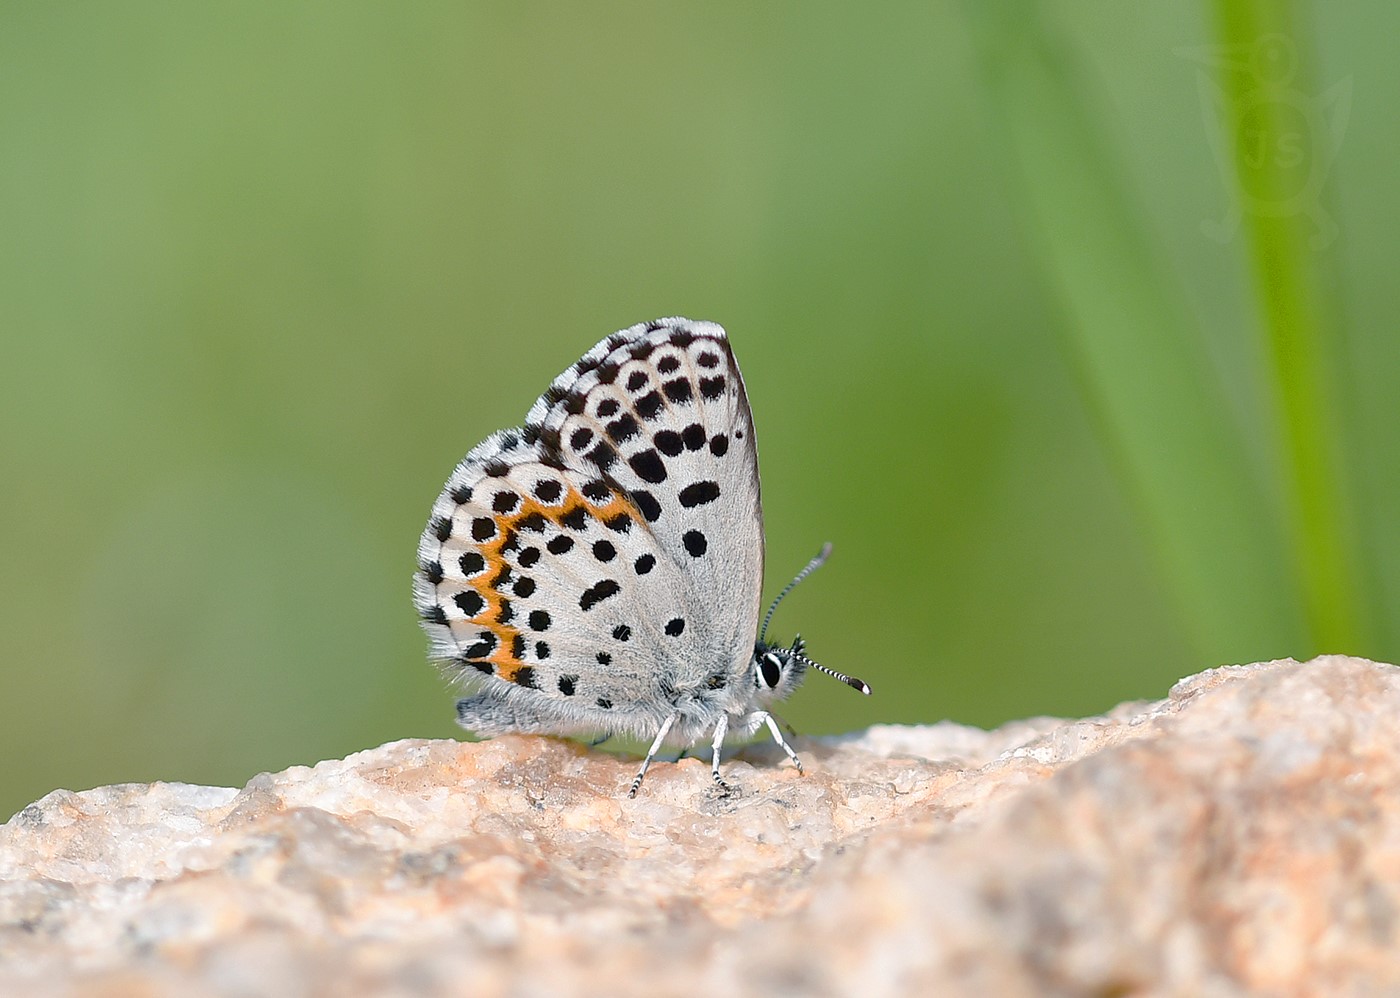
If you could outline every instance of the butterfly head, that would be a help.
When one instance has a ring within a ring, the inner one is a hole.
[[[824,666],[805,655],[805,645],[800,635],[796,636],[790,648],[766,642],[767,628],[779,604],[793,588],[823,564],[831,552],[831,544],[825,544],[822,549],[776,598],[765,616],[750,664],[750,670],[758,698],[764,702],[785,699],[800,685],[807,669],[811,668],[841,681],[867,695],[871,692],[867,684],[860,680]]]
[[[750,666],[751,676],[758,700],[773,701],[785,699],[801,684],[808,662],[801,653],[802,641],[799,635],[790,648],[777,645],[770,645],[763,641],[757,642]]]
[[[759,698],[766,701],[782,700],[791,694],[801,683],[808,667],[837,679],[867,695],[871,692],[867,684],[860,680],[828,668],[806,656],[804,652],[805,644],[799,634],[790,647],[767,643],[761,639],[756,643],[751,663],[752,679]]]

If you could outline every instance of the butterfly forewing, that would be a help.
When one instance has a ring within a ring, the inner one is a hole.
[[[751,414],[740,375],[723,329],[713,324],[674,319],[632,327],[601,342],[558,378],[530,410],[523,429],[502,431],[468,454],[444,488],[422,539],[415,596],[436,654],[475,681],[487,703],[510,701],[513,725],[539,731],[618,730],[650,735],[659,720],[680,709],[702,712],[744,673],[752,650],[762,582],[762,518]],[[468,709],[463,724],[491,729],[486,713],[474,725]]]

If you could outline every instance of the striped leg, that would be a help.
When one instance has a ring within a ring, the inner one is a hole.
[[[795,765],[799,773],[805,775],[802,764],[796,753],[784,738],[780,729],[773,716],[765,711],[755,712],[759,714],[775,740]]]
[[[672,726],[679,715],[674,714],[667,717],[657,734],[632,784],[628,794],[628,798],[635,798],[640,787],[647,769],[663,743]]]
[[[729,786],[720,778],[719,767],[722,746],[728,729],[729,719],[727,714],[722,714],[716,726],[712,742],[713,751],[712,764],[712,778],[719,788],[726,792],[730,790]]]

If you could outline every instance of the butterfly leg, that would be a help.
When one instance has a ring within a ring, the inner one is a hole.
[[[800,774],[804,774],[802,763],[793,749],[784,738],[780,728],[772,715],[765,711],[757,712],[777,743],[792,761]]]
[[[720,789],[727,793],[731,788],[720,778],[719,766],[722,746],[728,729],[729,719],[727,714],[722,714],[714,732],[712,743],[713,750],[712,765],[712,776],[715,783]]]
[[[640,787],[647,769],[660,748],[676,719],[679,715],[673,714],[666,718],[648,751],[639,771],[633,781],[628,794],[628,798],[635,798],[637,792]]]

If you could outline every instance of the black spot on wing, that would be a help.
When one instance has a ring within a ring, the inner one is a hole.
[[[575,375],[575,379],[579,378],[597,368],[601,362],[601,357],[585,356],[575,362],[572,368]]]
[[[668,400],[673,403],[682,404],[691,402],[693,398],[693,391],[691,383],[686,377],[680,377],[664,383],[663,390]]]
[[[583,593],[579,600],[580,610],[588,611],[601,602],[615,595],[621,591],[620,585],[612,579],[603,579],[592,586]]]
[[[617,451],[608,443],[601,441],[584,456],[602,471],[607,472],[618,459]]]
[[[661,515],[662,510],[659,502],[652,493],[646,490],[637,490],[631,493],[632,499],[648,522],[656,522]]]
[[[656,432],[653,437],[653,443],[658,450],[670,457],[678,456],[684,448],[684,443],[680,434],[672,430],[667,429]]]
[[[625,413],[607,424],[606,429],[611,439],[616,443],[623,443],[637,435],[638,429],[637,420],[629,413]]]
[[[585,427],[581,427],[573,431],[570,436],[569,443],[571,448],[581,452],[587,448],[592,442],[594,437],[593,431]]]
[[[535,435],[541,445],[539,449],[541,453],[539,460],[543,463],[547,463],[546,455],[557,454],[561,446],[561,437],[559,429],[554,427],[546,428],[536,428]]]
[[[687,552],[693,557],[701,557],[706,553],[708,546],[707,538],[701,531],[692,529],[684,533],[682,539]]]
[[[464,651],[463,655],[469,659],[485,658],[493,652],[497,645],[497,639],[493,633],[486,631],[478,635],[478,640]],[[489,667],[486,671],[490,672]]]
[[[648,448],[632,455],[628,460],[628,464],[639,477],[648,482],[658,484],[666,480],[667,475],[664,463],[655,449]]]
[[[453,601],[467,617],[473,617],[483,609],[485,603],[481,596],[473,590],[467,590],[453,595]]]
[[[679,495],[679,501],[684,508],[691,508],[712,502],[719,498],[721,491],[718,482],[707,480],[693,483],[682,489]]]
[[[498,492],[494,497],[492,508],[498,513],[506,514],[511,512],[519,505],[520,499],[518,495],[509,491]]]

